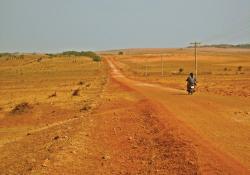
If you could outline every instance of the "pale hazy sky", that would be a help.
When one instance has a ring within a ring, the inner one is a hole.
[[[243,43],[250,42],[250,0],[0,0],[0,52],[6,51],[37,52],[56,52],[64,50],[102,50],[120,48],[165,47],[184,47],[194,40],[201,41],[205,43]]]

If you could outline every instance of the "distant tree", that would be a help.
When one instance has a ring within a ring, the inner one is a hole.
[[[24,59],[24,55],[20,55],[19,59],[20,57],[20,59]]]
[[[90,51],[88,51],[84,52],[84,51],[79,52],[75,51],[66,51],[58,55],[67,56],[83,56],[91,58],[92,60],[97,62],[100,61],[101,61],[101,57],[94,52]]]
[[[92,60],[96,62],[97,62],[101,61],[101,57],[97,55],[93,57]]]
[[[85,56],[88,57],[93,58],[97,56],[97,54],[91,51],[86,51],[88,52],[81,52],[81,56]]]
[[[120,52],[119,50],[118,55],[123,55],[124,54],[121,50]]]

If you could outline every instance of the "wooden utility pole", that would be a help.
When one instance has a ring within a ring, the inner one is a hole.
[[[197,46],[201,44],[202,43],[196,42],[192,43],[189,43],[194,46],[195,52],[195,76],[197,82],[198,76],[198,70],[197,57]]]
[[[164,74],[164,68],[163,61],[163,57],[161,55],[161,75],[163,78]]]

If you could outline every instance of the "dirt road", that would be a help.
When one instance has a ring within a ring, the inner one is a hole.
[[[250,137],[250,127],[249,123],[250,115],[248,111],[250,111],[248,104],[250,104],[250,100],[246,98],[231,99],[230,97],[214,96],[203,94],[196,94],[193,96],[186,95],[186,91],[169,88],[158,85],[135,81],[125,77],[117,67],[115,62],[112,58],[108,58],[108,63],[112,69],[112,76],[121,83],[131,88],[142,95],[150,101],[158,105],[159,106],[158,110],[162,110],[162,115],[158,117],[164,124],[171,122],[175,124],[180,132],[185,133],[184,135],[197,145],[199,164],[200,169],[202,173],[206,173],[208,169],[223,169],[222,167],[226,166],[225,172],[238,172],[242,169],[250,169],[250,147],[249,143]],[[244,112],[244,116],[240,115],[236,115]]]

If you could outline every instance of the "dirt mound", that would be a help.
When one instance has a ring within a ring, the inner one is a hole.
[[[20,114],[25,113],[29,111],[31,111],[29,110],[33,107],[31,105],[26,102],[22,102],[24,103],[21,103],[15,106],[10,112],[10,114],[15,114],[13,115],[17,114]]]

